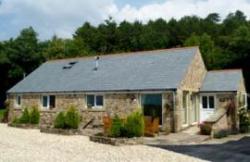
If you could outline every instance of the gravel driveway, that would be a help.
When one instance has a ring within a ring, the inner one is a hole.
[[[151,147],[142,145],[132,146],[124,146],[118,147],[90,142],[87,136],[67,136],[48,134],[40,133],[39,130],[27,130],[15,128],[11,128],[4,124],[0,124],[0,161],[9,162],[15,161],[22,162],[50,161],[53,162],[59,161],[72,162],[76,161],[83,162],[99,162],[97,161],[103,162],[107,161],[108,162],[122,161],[123,162],[147,162],[152,161],[156,162],[167,161],[178,161],[182,162],[201,161],[201,160],[191,157],[170,151]]]
[[[201,144],[191,145],[158,145],[157,147],[163,148],[164,149],[173,151],[194,157],[195,157],[206,160],[216,162],[226,161],[227,162],[249,162],[250,160],[250,134],[241,134],[237,135],[232,135],[228,137],[220,139],[215,139],[207,141]]]

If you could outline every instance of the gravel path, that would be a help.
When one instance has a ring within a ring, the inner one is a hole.
[[[0,124],[0,161],[9,162],[15,161],[22,162],[34,162],[38,161],[55,162],[86,162],[106,162],[114,162],[118,161],[127,162],[147,162],[152,161],[157,162],[166,161],[173,162],[171,161],[180,162],[184,161],[186,162],[197,161],[201,161],[201,160],[191,157],[184,155],[161,149],[142,145],[132,146],[124,146],[118,147],[90,142],[88,137],[82,136],[65,136],[49,134],[40,133],[39,130],[27,130],[15,128],[11,128],[4,124]]]

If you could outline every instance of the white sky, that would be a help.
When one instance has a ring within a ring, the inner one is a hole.
[[[173,17],[177,19],[187,15],[197,15],[201,17],[205,17],[210,13],[215,12],[219,13],[223,19],[229,12],[234,12],[237,10],[243,11],[247,16],[250,15],[250,0],[155,0],[157,1],[149,0],[142,0],[134,4],[133,0],[57,0],[0,0],[2,2],[0,6],[0,40],[5,40],[17,36],[20,30],[31,25],[39,34],[39,38],[43,40],[51,38],[51,36],[55,34],[64,38],[70,38],[76,29],[82,25],[86,20],[95,25],[101,23],[111,15],[117,22],[124,20],[132,21],[139,20],[146,23],[150,19],[162,18],[168,20]]]

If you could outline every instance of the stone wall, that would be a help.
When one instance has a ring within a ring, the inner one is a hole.
[[[15,118],[19,118],[20,117],[22,113],[22,109],[10,109],[8,119],[9,122],[13,121]]]
[[[166,92],[164,93],[163,94],[163,121],[162,130],[166,132],[167,133],[174,132],[174,124],[175,126],[174,121],[174,92]]]
[[[194,57],[190,66],[186,69],[186,73],[182,81],[180,87],[179,85],[179,89],[184,90],[198,92],[202,84],[204,79],[207,72],[206,68],[203,61],[202,57],[198,49],[197,52]]]
[[[212,129],[211,136],[214,137],[214,135],[222,131],[230,132],[230,124],[228,122],[228,118],[226,112],[217,122],[212,125]]]
[[[43,129],[44,128],[52,128],[53,126],[53,124],[57,114],[57,111],[49,110],[48,111],[42,110],[44,111],[40,111],[40,118],[39,127]]]
[[[105,115],[106,111],[104,110],[82,110],[81,113],[82,121],[81,126],[84,127],[85,127],[88,122],[93,119],[93,123],[92,121],[87,127],[96,127],[103,126],[103,116]]]
[[[62,111],[62,109],[66,110],[68,107],[73,105],[74,106],[80,110],[83,110],[87,108],[86,106],[85,99],[85,95],[83,94],[57,94],[56,97],[56,108],[61,109]]]
[[[187,108],[188,113],[187,118],[188,121],[186,126],[193,124],[189,121],[191,121],[191,115],[190,117],[192,110],[189,108],[194,108],[199,109],[197,104],[195,100],[194,104],[191,99],[191,96],[195,94],[195,99],[196,101],[198,96],[196,93],[199,92],[199,88],[200,88],[206,75],[207,71],[200,53],[198,49],[197,52],[194,57],[191,64],[188,68],[184,77],[179,87],[176,92],[175,96],[175,100],[174,121],[175,124],[174,129],[176,133],[186,127],[183,126],[184,115],[183,102],[183,91],[187,91],[187,100],[188,110]],[[197,110],[197,115],[199,115],[198,112]],[[196,117],[199,118],[199,116]]]
[[[40,123],[40,127],[47,128],[53,126],[53,122],[57,113],[57,112],[64,111],[70,106],[73,105],[77,107],[81,112],[82,120],[81,126],[85,125],[92,119],[94,119],[92,123],[88,126],[98,126],[102,125],[102,118],[106,112],[112,116],[116,114],[123,118],[127,116],[132,112],[137,110],[142,107],[140,107],[140,93],[108,93],[104,95],[104,107],[101,109],[87,109],[86,104],[85,98],[85,94],[56,94],[56,108],[50,110],[46,110],[41,107],[41,94],[22,94],[22,107],[16,108],[14,103],[15,101],[15,97],[16,96],[12,95],[8,98],[11,104],[11,110],[14,110],[20,113],[24,107],[38,106],[40,108],[41,116]],[[171,91],[163,93],[163,123],[162,130],[169,132],[174,132],[174,111],[173,113],[174,107],[174,93]],[[15,113],[10,113],[10,117],[12,120],[15,115],[16,117]]]
[[[139,95],[137,94],[132,93],[130,94],[117,94],[113,93],[115,94],[107,94],[105,95],[105,99],[104,103],[106,111],[112,116],[113,116],[116,114],[120,116],[121,117],[125,117],[132,112],[139,108],[140,108],[139,97]]]
[[[216,95],[216,103],[215,108],[225,108],[231,103],[236,103],[236,99],[235,101],[236,94],[234,93],[219,93],[217,94]]]
[[[88,128],[97,127],[102,126],[102,118],[105,112],[106,111],[90,110],[82,110],[78,113],[80,113],[81,119],[80,128],[83,128],[89,122],[93,119],[93,120],[88,126]],[[59,112],[60,111],[54,110],[43,111],[45,110],[41,111],[40,112],[40,116],[41,114],[40,121],[40,128],[53,128],[54,121],[56,117]]]

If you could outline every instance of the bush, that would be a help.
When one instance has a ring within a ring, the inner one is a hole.
[[[80,115],[76,109],[75,107],[70,107],[66,113],[64,112],[60,112],[57,116],[54,122],[54,126],[55,128],[68,129],[78,129],[80,122]]]
[[[65,128],[74,129],[78,129],[80,122],[80,116],[78,112],[75,107],[71,106],[73,107],[70,107],[65,116]]]
[[[20,123],[19,119],[15,116],[12,122],[12,124],[15,124],[13,125],[18,124]]]
[[[11,122],[14,124],[38,124],[40,119],[40,113],[37,107],[32,107],[30,112],[27,107],[26,107],[22,113],[21,117],[19,118],[15,117],[13,121]]]
[[[30,123],[30,116],[27,106],[26,109],[25,107],[21,117],[17,120],[19,120],[19,123],[24,124]]]
[[[38,124],[40,119],[40,113],[37,107],[33,107],[30,113],[30,123],[33,124]]]
[[[229,134],[230,133],[226,130],[221,130],[219,131],[214,133],[214,138],[220,138],[227,137]]]
[[[6,108],[3,113],[3,118],[2,116],[1,122],[7,123],[8,122],[9,112],[9,107],[6,107]]]
[[[130,138],[131,137],[138,137],[143,136],[144,132],[144,119],[142,113],[139,112],[135,112],[133,113],[127,117],[126,123],[125,124],[125,128],[126,136]]]
[[[127,117],[125,122],[122,121],[117,115],[112,119],[112,123],[110,132],[110,136],[115,137],[127,137],[129,138],[134,137],[138,137],[143,136],[144,132],[144,121],[142,113],[138,112],[135,112],[133,113]]]
[[[123,125],[122,121],[116,114],[112,121],[112,124],[110,130],[110,136],[115,137],[119,137],[123,134],[121,133],[123,129],[123,127],[122,129]]]
[[[64,112],[60,112],[56,117],[56,118],[54,122],[54,127],[56,128],[60,128],[64,129],[65,127],[65,116]]]
[[[210,135],[212,130],[212,126],[209,124],[204,123],[200,124],[200,133],[203,135]]]
[[[241,109],[239,112],[240,127],[240,131],[241,133],[245,133],[249,132],[250,120],[246,109]]]

